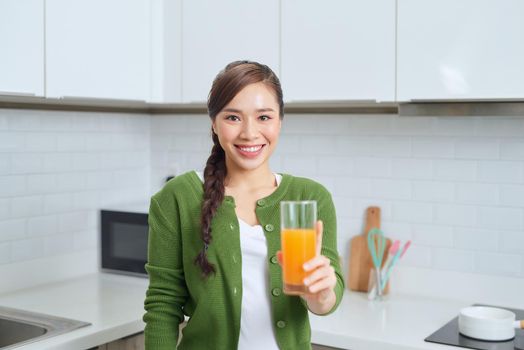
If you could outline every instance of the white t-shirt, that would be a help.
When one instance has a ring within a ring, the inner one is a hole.
[[[242,290],[241,323],[238,350],[279,350],[271,317],[271,306],[269,282],[269,274],[267,262],[267,242],[261,225],[252,226],[245,222],[238,217],[240,236],[240,243],[242,255]],[[278,186],[280,184],[282,176],[279,174],[274,174]],[[203,174],[197,171],[198,175],[203,182]]]

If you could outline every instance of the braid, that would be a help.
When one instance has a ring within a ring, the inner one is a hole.
[[[225,155],[224,151],[220,145],[218,140],[218,136],[212,131],[212,137],[214,144],[210,155],[207,161],[204,171],[204,197],[202,206],[201,227],[202,228],[201,235],[204,245],[201,251],[195,259],[195,263],[201,267],[203,275],[206,277],[211,273],[215,273],[215,267],[207,260],[207,251],[212,239],[211,230],[211,223],[217,209],[224,199],[224,181],[227,171],[225,163]]]

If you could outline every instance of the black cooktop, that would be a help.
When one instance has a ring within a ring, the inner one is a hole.
[[[431,335],[426,338],[425,341],[472,349],[485,350],[511,350],[520,349],[524,350],[524,330],[516,329],[516,335],[514,339],[507,341],[500,342],[490,341],[483,341],[469,338],[460,334],[458,326],[458,316],[457,316]],[[515,313],[518,319],[524,319],[524,310],[513,309],[505,307],[501,307]],[[473,306],[485,306],[500,307],[498,306],[475,304]]]

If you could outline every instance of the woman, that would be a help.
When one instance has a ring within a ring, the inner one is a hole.
[[[267,66],[247,61],[238,61],[230,64],[215,78],[208,99],[208,110],[212,123],[213,148],[203,173],[189,172],[169,181],[164,188],[152,197],[149,216],[149,248],[147,268],[150,280],[145,303],[145,341],[147,349],[174,349],[178,341],[178,328],[185,315],[189,318],[178,349],[311,349],[308,310],[320,316],[334,311],[340,302],[344,288],[336,247],[336,228],[335,209],[328,191],[314,181],[285,174],[275,174],[270,170],[269,159],[277,144],[283,117],[283,98],[279,80]],[[279,221],[279,203],[283,200],[316,200],[318,204],[317,242],[321,242],[322,249],[316,257],[305,264],[305,270],[312,272],[304,282],[309,292],[301,297],[282,294],[282,284]]]

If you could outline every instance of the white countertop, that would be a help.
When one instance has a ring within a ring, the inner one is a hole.
[[[92,325],[21,347],[20,350],[53,349],[59,350],[86,349],[143,331],[144,325],[141,319],[144,313],[143,304],[148,279],[104,273],[96,273],[83,276],[6,293],[0,294],[0,305],[20,309],[90,322]],[[459,309],[475,302],[400,294],[393,294],[380,302],[369,302],[365,294],[346,291],[343,301],[336,312],[326,317],[311,315],[312,335],[312,342],[341,348],[378,350],[435,349],[453,349],[453,347],[424,342],[425,338],[457,315]]]
[[[426,342],[423,340],[456,316],[459,309],[470,304],[464,301],[407,295],[392,295],[387,297],[382,301],[368,301],[366,293],[346,292],[338,311],[326,317],[311,315],[310,320],[313,331],[312,338],[313,343],[342,348],[373,350],[447,349],[451,350],[455,347]]]
[[[144,324],[141,318],[144,313],[143,303],[148,282],[146,278],[134,277],[103,273],[94,273],[71,279],[0,294],[0,305],[8,307],[89,322],[93,324],[64,334],[52,337],[20,347],[20,350],[41,350],[46,349],[61,350],[86,349],[134,334],[143,331]]]

